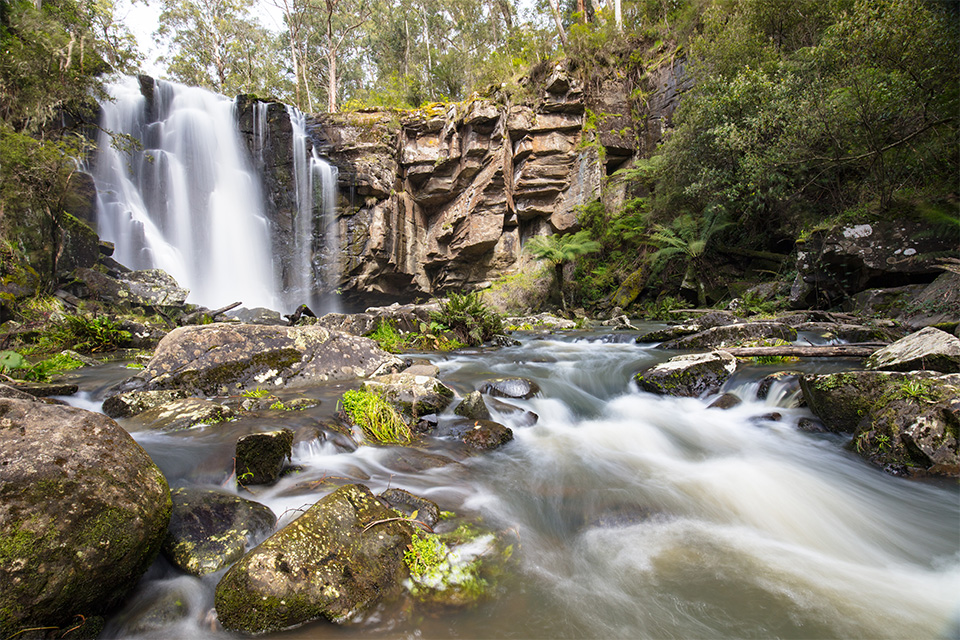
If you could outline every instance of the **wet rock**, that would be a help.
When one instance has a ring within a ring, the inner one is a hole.
[[[905,298],[906,303],[900,306],[901,313],[896,316],[911,328],[919,328],[932,325],[941,325],[945,323],[960,323],[960,274],[952,271],[946,271],[916,294]]]
[[[131,417],[175,400],[186,398],[188,394],[183,390],[164,390],[160,391],[134,391],[117,394],[109,397],[103,402],[102,408],[105,414],[113,418],[120,418]]]
[[[198,576],[214,572],[238,560],[245,552],[248,540],[264,536],[272,530],[277,518],[268,507],[226,492],[195,488],[181,488],[171,491],[172,509],[170,522],[162,549],[168,559],[185,572]]]
[[[235,414],[230,408],[215,402],[198,398],[184,398],[174,400],[140,413],[133,417],[132,422],[136,424],[140,424],[153,430],[171,432],[190,428],[200,424],[215,424],[227,421]]]
[[[800,430],[811,433],[826,433],[828,431],[821,421],[811,418],[803,417],[798,420],[797,426]]]
[[[444,467],[453,464],[457,464],[456,460],[437,453],[433,453],[404,447],[391,448],[381,459],[381,463],[387,468],[398,473],[415,473]]]
[[[426,414],[428,415],[421,416],[412,429],[418,433],[427,433],[436,429],[439,423],[439,417],[435,414]]]
[[[472,426],[465,431],[460,439],[466,444],[475,449],[482,450],[490,450],[495,449],[505,444],[513,439],[513,434],[512,430],[499,423],[487,420],[475,420]]]
[[[294,435],[292,430],[284,428],[280,430],[251,434],[238,439],[236,447],[236,475],[238,484],[246,486],[250,485],[273,484],[279,477],[285,462],[291,458]]]
[[[0,384],[0,398],[22,400],[30,402],[34,402],[38,399],[34,396],[24,391],[17,389],[16,387],[4,384]]]
[[[767,322],[756,322],[717,326],[692,335],[668,341],[660,344],[658,348],[687,350],[692,349],[713,349],[734,346],[749,341],[769,339],[778,339],[793,343],[797,338],[797,333],[795,329],[786,324]]]
[[[441,412],[452,402],[454,391],[435,378],[424,375],[418,375],[403,371],[404,372],[373,377],[363,382],[363,389],[379,394],[403,413],[415,418],[421,415]]]
[[[491,342],[494,346],[503,347],[520,346],[522,343],[518,340],[517,340],[505,335],[499,334],[495,335],[491,338]]]
[[[474,391],[466,396],[457,406],[454,410],[455,414],[468,419],[485,420],[490,419],[490,413],[485,404],[482,394],[478,391]]]
[[[782,419],[782,414],[778,412],[771,412],[760,415],[752,417],[750,418],[751,422],[757,423],[770,422],[780,422]]]
[[[373,340],[327,330],[319,326],[283,327],[219,323],[177,328],[162,339],[145,369],[120,385],[119,391],[181,389],[197,395],[231,395],[244,390],[260,388],[269,390],[285,387],[305,386],[322,382],[376,375],[403,367],[400,359],[379,349]]]
[[[401,489],[391,488],[381,493],[379,497],[384,500],[393,508],[403,512],[408,516],[416,512],[416,519],[426,524],[429,528],[433,528],[440,520],[440,509],[436,503]]]
[[[534,382],[524,378],[503,378],[489,381],[483,384],[478,391],[482,394],[498,397],[512,398],[517,399],[528,399],[540,393],[540,387]]]
[[[241,307],[227,313],[231,316],[243,323],[270,326],[286,326],[288,323],[278,311],[261,307],[249,308]]]
[[[504,319],[504,325],[524,329],[528,327],[536,329],[542,328],[554,330],[570,330],[578,328],[577,322],[558,317],[548,313],[542,313],[534,315],[514,317],[509,317]]]
[[[351,314],[330,313],[318,318],[302,318],[299,324],[321,326],[330,330],[343,332],[358,336],[365,336],[376,329],[378,320],[374,315],[365,313]]]
[[[509,419],[512,425],[516,427],[527,427],[535,424],[539,421],[539,416],[533,412],[502,401],[495,398],[490,398],[486,401],[489,407],[501,415]]]
[[[340,624],[352,619],[384,598],[399,593],[403,579],[409,574],[402,556],[410,543],[413,529],[409,523],[395,520],[395,514],[381,504],[364,485],[348,485],[338,489],[315,504],[296,520],[273,535],[245,556],[226,573],[216,588],[215,603],[219,620],[225,629],[253,634],[288,629],[319,618]]]
[[[908,371],[922,369],[937,371],[944,373],[960,373],[960,339],[936,328],[927,327],[879,350],[867,359],[866,366],[871,369],[895,371]]]
[[[439,367],[428,362],[418,362],[411,365],[401,372],[411,375],[426,376],[436,378],[439,374]]]
[[[844,373],[802,376],[800,382],[809,407],[829,431],[853,434],[851,448],[861,456],[892,473],[911,475],[924,472],[937,475],[956,476],[960,470],[957,431],[960,426],[960,407],[956,402],[960,389],[960,375],[941,376],[929,371],[896,372],[876,371],[855,371]]]
[[[901,328],[876,325],[873,326],[831,322],[805,322],[793,325],[799,331],[814,333],[827,340],[837,339],[849,342],[873,342],[882,341],[886,342],[896,340],[903,337],[904,333]]]
[[[0,399],[0,585],[0,636],[10,637],[31,626],[74,626],[77,614],[90,617],[108,610],[133,589],[158,552],[169,521],[171,504],[167,484],[158,468],[138,444],[109,417],[80,409],[12,399]]]
[[[723,409],[723,410],[732,408],[742,404],[742,400],[734,394],[729,393],[725,393],[711,403],[707,408],[718,409]]]
[[[663,395],[687,397],[697,397],[718,392],[724,381],[737,369],[737,359],[722,350],[709,353],[677,356],[664,363],[659,364],[636,375],[634,379],[642,390]]]

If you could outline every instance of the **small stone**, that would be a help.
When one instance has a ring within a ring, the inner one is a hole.
[[[236,474],[238,484],[245,485],[271,484],[279,478],[285,461],[291,458],[294,435],[292,430],[284,428],[280,430],[251,434],[238,439],[236,449]]]

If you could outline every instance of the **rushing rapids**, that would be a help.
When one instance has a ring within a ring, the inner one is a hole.
[[[112,99],[103,103],[98,155],[94,174],[98,190],[98,230],[101,237],[116,244],[116,260],[133,269],[163,268],[191,291],[190,301],[215,308],[241,300],[246,307],[264,307],[289,312],[303,302],[325,311],[336,310],[335,297],[323,295],[337,287],[338,271],[325,263],[339,251],[336,224],[336,169],[314,151],[301,112],[290,109],[296,200],[290,255],[272,255],[272,236],[282,232],[272,222],[262,190],[263,152],[267,132],[265,103],[253,102],[253,149],[247,150],[237,127],[235,102],[206,90],[164,81],[148,82],[143,89],[139,80],[128,76],[108,86]]]
[[[519,347],[431,356],[445,382],[464,395],[493,377],[524,376],[536,382],[543,392],[530,400],[511,402],[540,416],[531,426],[522,413],[494,408],[494,418],[513,428],[516,440],[493,453],[469,458],[450,441],[427,437],[417,452],[395,447],[346,448],[311,436],[334,411],[341,387],[317,388],[313,394],[324,403],[306,411],[163,434],[124,422],[175,486],[230,484],[230,458],[237,435],[283,425],[298,432],[293,458],[301,471],[254,495],[287,522],[330,490],[322,481],[333,477],[364,483],[376,492],[396,486],[434,500],[441,508],[479,518],[515,542],[512,562],[494,597],[475,608],[411,617],[387,603],[336,634],[345,637],[878,637],[949,637],[957,622],[960,569],[957,536],[960,514],[956,485],[929,484],[886,476],[845,451],[843,437],[799,431],[798,420],[809,415],[784,388],[773,387],[765,403],[754,399],[757,379],[776,369],[768,366],[747,367],[724,388],[745,400],[730,410],[707,409],[710,399],[668,398],[641,392],[627,383],[633,373],[671,355],[662,351],[582,334],[524,339]],[[107,623],[106,637],[168,637],[223,638],[212,616],[213,589],[219,577],[187,578],[160,559],[126,609]],[[334,631],[325,623],[315,623],[269,637],[310,638]],[[409,462],[425,455],[448,457],[451,464],[428,469]],[[810,372],[838,368],[811,362],[795,365]],[[101,383],[90,380],[88,390],[123,372],[106,368]],[[175,599],[183,605],[171,615],[167,603]]]

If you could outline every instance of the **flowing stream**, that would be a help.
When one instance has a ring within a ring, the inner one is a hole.
[[[956,483],[926,483],[887,476],[844,450],[845,437],[800,432],[796,421],[810,415],[785,388],[774,388],[766,403],[753,399],[757,380],[777,368],[750,366],[724,389],[743,396],[746,402],[730,410],[708,409],[709,399],[664,398],[638,391],[630,382],[632,374],[673,354],[588,333],[522,337],[522,346],[427,356],[441,368],[441,378],[463,395],[493,377],[523,376],[538,382],[543,393],[528,401],[509,401],[540,416],[536,424],[524,427],[523,414],[503,407],[493,417],[514,429],[515,440],[494,452],[472,457],[449,440],[429,439],[416,449],[361,447],[355,450],[313,437],[321,420],[333,414],[342,386],[317,387],[320,406],[306,411],[163,434],[126,420],[123,424],[156,460],[172,485],[229,485],[230,461],[237,436],[287,425],[299,434],[294,456],[302,471],[256,493],[254,498],[270,506],[284,524],[331,489],[318,489],[324,478],[343,477],[369,485],[375,492],[397,486],[432,499],[444,509],[475,517],[514,542],[515,550],[495,597],[471,609],[408,612],[381,605],[360,623],[340,628],[320,622],[265,637],[291,640],[322,637],[613,638],[956,638],[960,600],[960,508]],[[218,574],[200,579],[184,576],[159,559],[126,609],[109,620],[106,638],[232,638],[217,628],[210,612]],[[93,370],[81,383],[92,407],[108,385],[125,374],[117,364]],[[158,613],[171,598],[186,604],[179,617],[165,619]],[[843,364],[808,361],[797,366],[808,371],[835,370]],[[426,463],[440,454],[457,462],[436,468]]]

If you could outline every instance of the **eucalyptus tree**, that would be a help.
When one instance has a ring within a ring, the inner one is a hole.
[[[162,0],[158,28],[155,33],[169,44],[171,53],[160,60],[167,63],[167,71],[175,79],[184,83],[209,88],[224,94],[235,94],[245,92],[275,92],[279,72],[276,38],[257,22],[251,13],[255,0]]]

